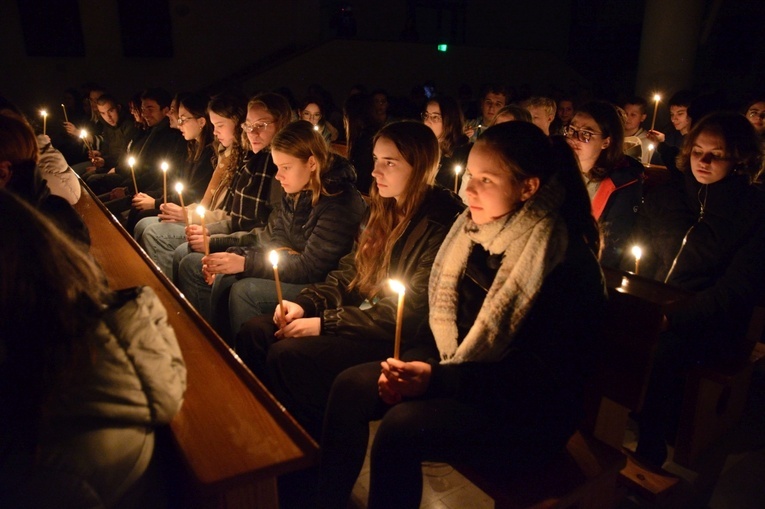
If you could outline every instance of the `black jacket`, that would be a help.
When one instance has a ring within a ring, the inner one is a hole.
[[[433,187],[403,235],[397,240],[392,253],[389,271],[390,277],[401,280],[407,287],[403,320],[402,340],[406,343],[407,339],[413,337],[423,320],[427,320],[428,310],[427,292],[431,266],[443,240],[463,206],[457,197],[443,188]],[[322,317],[321,334],[353,336],[391,342],[394,338],[398,297],[391,292],[376,300],[368,310],[359,308],[367,296],[355,289],[350,291],[348,287],[356,274],[355,251],[341,258],[339,269],[331,272],[324,282],[306,287],[295,300],[304,309],[306,317]]]
[[[268,252],[273,249],[279,250],[280,258],[278,267],[281,280],[288,283],[314,283],[323,281],[331,270],[337,268],[339,260],[351,250],[366,209],[366,203],[354,184],[356,173],[346,158],[335,156],[333,166],[322,176],[323,186],[328,194],[320,197],[316,205],[312,205],[312,193],[305,190],[295,195],[285,195],[271,223],[270,240],[264,244],[259,244],[257,233],[239,239],[242,245],[251,244],[251,246],[229,248],[228,252],[234,252],[245,257],[245,270],[237,276],[273,279],[273,268],[267,260]]]
[[[688,170],[682,181],[671,182],[648,195],[639,213],[636,229],[636,242],[643,247],[644,254],[640,273],[695,293],[679,307],[667,315],[673,332],[692,339],[711,355],[717,347],[732,354],[741,344],[753,307],[762,299],[765,288],[765,192],[758,185],[750,185],[745,177],[733,174],[718,182],[708,185],[699,184]],[[675,267],[666,279],[676,257]]]

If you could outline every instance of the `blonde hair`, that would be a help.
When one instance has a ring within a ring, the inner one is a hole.
[[[306,162],[313,156],[317,164],[317,171],[312,172],[307,186],[312,193],[312,205],[315,206],[322,194],[327,194],[322,185],[322,176],[331,168],[334,157],[331,153],[324,137],[308,121],[301,120],[291,123],[276,134],[271,143],[271,149],[285,153]]]

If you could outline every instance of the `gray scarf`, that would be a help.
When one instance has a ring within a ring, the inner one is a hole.
[[[553,179],[545,185],[515,213],[484,225],[475,225],[468,210],[459,216],[444,241],[434,261],[429,283],[429,322],[444,364],[454,364],[471,361],[494,362],[502,359],[536,299],[545,278],[564,258],[568,240],[565,222],[558,212],[566,190]],[[503,254],[502,263],[469,332],[459,345],[456,320],[460,281],[464,275],[469,255],[477,242],[493,255]]]

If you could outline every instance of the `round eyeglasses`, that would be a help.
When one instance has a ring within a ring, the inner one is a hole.
[[[254,131],[261,132],[265,130],[270,125],[274,122],[258,122],[254,123],[244,122],[240,126],[244,132],[250,133]]]
[[[436,123],[440,123],[442,120],[442,115],[439,113],[435,113],[423,112],[421,115],[422,119],[424,122],[429,120],[432,122]]]
[[[597,132],[575,128],[570,125],[564,127],[563,134],[566,138],[573,138],[584,143],[589,143],[593,136],[602,136],[603,132]]]

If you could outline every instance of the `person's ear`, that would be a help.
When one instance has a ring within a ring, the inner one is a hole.
[[[604,150],[610,146],[611,139],[609,136],[608,138],[604,138],[603,141],[601,148],[602,149]]]
[[[311,172],[315,171],[318,167],[318,164],[316,159],[312,154],[308,159],[307,163],[309,168]]]
[[[13,173],[10,161],[0,161],[0,189],[7,187],[12,177]]]
[[[540,185],[540,181],[538,177],[529,177],[523,181],[522,185],[521,196],[520,194],[521,201],[526,201],[536,194],[538,190]]]

